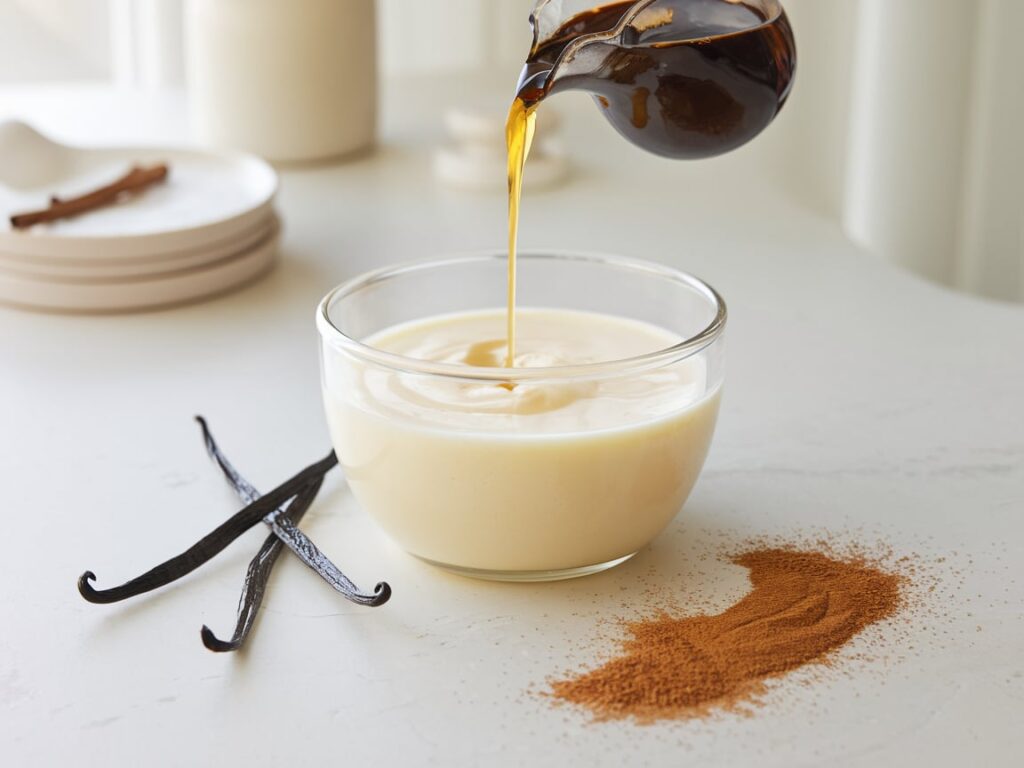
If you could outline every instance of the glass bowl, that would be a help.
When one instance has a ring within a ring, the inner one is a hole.
[[[503,368],[416,359],[374,346],[374,339],[391,328],[455,313],[490,311],[503,317],[506,295],[507,254],[494,252],[387,267],[352,279],[329,292],[318,308],[323,396],[332,443],[357,501],[401,547],[421,559],[460,574],[501,580],[540,581],[587,575],[622,563],[655,538],[681,509],[701,470],[714,430],[723,375],[726,304],[710,286],[691,275],[657,264],[617,256],[556,252],[523,252],[518,263],[518,313],[557,323],[559,310],[586,319],[581,313],[599,313],[660,328],[666,343],[630,357],[568,365]],[[496,392],[514,405],[493,408]],[[518,405],[527,402],[548,404],[539,411]]]

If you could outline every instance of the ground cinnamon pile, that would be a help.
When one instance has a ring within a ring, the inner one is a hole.
[[[700,717],[715,709],[736,709],[752,703],[766,690],[766,681],[808,664],[826,662],[829,655],[869,625],[893,615],[901,604],[901,576],[889,573],[859,557],[844,558],[816,552],[782,548],[760,548],[732,557],[732,562],[750,569],[751,593],[719,615],[676,618],[664,614],[652,619],[625,623],[629,635],[621,655],[580,676],[552,683],[551,694],[557,699],[589,708],[599,719],[632,718],[644,722],[668,718]]]

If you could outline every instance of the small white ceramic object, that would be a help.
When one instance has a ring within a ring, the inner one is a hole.
[[[0,274],[0,302],[22,307],[52,311],[106,313],[144,310],[189,302],[227,292],[250,282],[269,271],[275,261],[278,241],[278,230],[274,229],[270,235],[250,249],[197,269],[187,269],[159,275],[102,282],[58,281],[16,276],[6,272]]]
[[[499,191],[507,188],[507,156],[505,138],[505,121],[509,104],[495,100],[450,109],[444,118],[452,143],[437,149],[434,159],[435,174],[445,182],[457,187],[480,191]],[[566,178],[569,168],[559,137],[561,120],[557,112],[550,108],[537,111],[537,124],[533,147],[527,161],[525,174],[527,191],[555,186]]]
[[[505,125],[510,105],[506,100],[488,97],[447,110],[444,116],[445,125],[450,137],[459,144],[473,144],[491,147],[498,146],[505,149]],[[545,109],[538,109],[536,113],[536,130],[535,139],[539,146],[556,140],[561,129],[562,119],[558,111],[545,105]]]
[[[119,259],[163,258],[224,243],[251,231],[269,218],[278,183],[276,173],[267,163],[251,155],[153,147],[81,148],[56,143],[21,122],[0,123],[0,253],[28,257],[40,256],[53,260],[110,262]],[[51,195],[66,197],[81,194],[118,179],[136,164],[146,165],[165,161],[171,169],[167,180],[128,197],[124,202],[25,230],[13,230],[8,221],[10,214],[46,208]]]

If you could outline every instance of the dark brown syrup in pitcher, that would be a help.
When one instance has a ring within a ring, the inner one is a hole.
[[[581,36],[611,30],[636,3],[620,2],[602,5],[569,18],[528,56],[516,94],[528,108],[551,94],[578,88],[592,92],[608,119],[625,138],[651,152],[672,158],[697,159],[724,153],[741,146],[762,131],[775,117],[787,98],[794,75],[796,55],[792,30],[781,6],[771,0],[741,2],[730,0],[660,0],[631,22],[616,39],[588,44],[586,56],[597,64],[584,72],[570,65],[564,74],[552,73],[567,45]]]

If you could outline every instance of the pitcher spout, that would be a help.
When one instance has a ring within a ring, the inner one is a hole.
[[[610,50],[620,44],[625,31],[648,7],[657,4],[660,0],[636,0],[632,2],[615,2],[594,6],[592,0],[539,0],[530,16],[533,38],[530,52],[519,79],[517,95],[528,103],[539,100],[555,92],[574,88],[588,90],[586,79],[600,77],[600,70]]]

